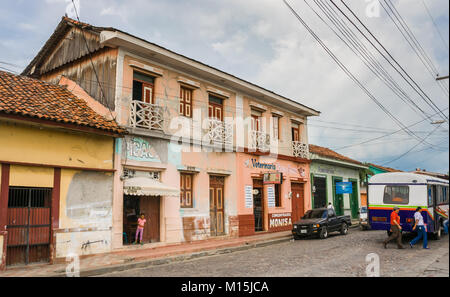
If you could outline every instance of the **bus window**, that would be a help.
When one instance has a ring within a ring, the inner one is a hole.
[[[409,202],[409,187],[407,186],[386,186],[385,189],[384,193],[383,202],[385,204],[408,204]]]
[[[434,198],[436,195],[436,186],[428,186],[428,205],[429,207],[434,206]]]

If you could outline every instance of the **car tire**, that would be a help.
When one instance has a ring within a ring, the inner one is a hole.
[[[345,223],[344,222],[341,226],[341,227],[340,231],[341,235],[347,235],[348,231],[348,225]]]
[[[295,241],[296,240],[300,240],[302,238],[298,235],[293,235]]]
[[[322,239],[326,239],[328,236],[328,232],[327,227],[323,227],[320,232],[319,237]]]

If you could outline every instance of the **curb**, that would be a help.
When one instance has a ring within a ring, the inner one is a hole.
[[[88,277],[128,270],[139,268],[143,268],[180,262],[211,256],[219,255],[242,251],[248,250],[254,248],[264,247],[285,242],[292,240],[292,236],[288,236],[272,240],[236,246],[200,252],[191,253],[182,255],[172,256],[149,260],[139,261],[141,262],[119,264],[103,267],[89,269],[80,271],[80,277]],[[44,277],[66,277],[66,272],[59,273],[43,276]]]

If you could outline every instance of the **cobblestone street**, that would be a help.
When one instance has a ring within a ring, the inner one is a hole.
[[[327,240],[313,239],[306,239],[293,242],[289,242],[223,255],[207,257],[195,260],[131,270],[103,275],[109,277],[181,277],[185,276],[198,277],[317,277],[325,276],[332,277],[357,276],[366,276],[366,254],[375,253],[380,256],[380,273],[382,277],[401,276],[449,276],[449,237],[444,235],[440,241],[429,240],[429,250],[424,250],[417,244],[412,250],[407,243],[412,238],[405,235],[404,240],[405,249],[399,251],[394,243],[389,244],[388,249],[383,248],[382,242],[386,237],[386,233],[382,231],[362,231],[352,228],[347,236],[336,235],[332,234]]]

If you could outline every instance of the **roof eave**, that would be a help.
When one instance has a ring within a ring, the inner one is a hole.
[[[294,112],[306,116],[318,116],[322,113],[318,111],[301,104],[291,99],[282,96],[251,83],[200,62],[176,53],[155,44],[121,31],[117,30],[113,31],[109,30],[103,30],[100,35],[100,41],[103,45],[113,47],[122,47],[131,51],[161,59],[169,62],[182,68],[187,67],[195,69],[204,76],[215,78],[218,82],[222,82],[226,85],[249,94],[258,94],[264,97],[267,101],[271,100],[278,104],[282,102]]]

